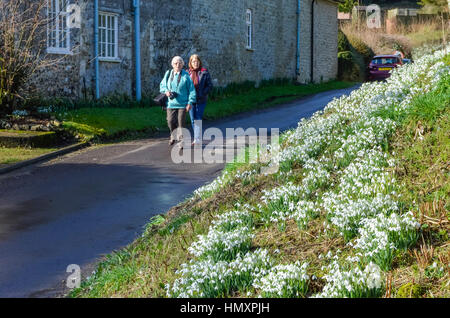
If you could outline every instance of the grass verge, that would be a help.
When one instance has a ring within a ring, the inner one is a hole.
[[[441,88],[429,94],[418,97],[414,102],[411,113],[404,121],[402,127],[393,139],[392,143],[398,162],[396,174],[402,186],[401,193],[404,204],[411,208],[418,207],[414,211],[416,217],[422,225],[422,232],[418,244],[405,255],[403,259],[399,259],[399,266],[393,270],[389,278],[392,283],[392,293],[402,297],[435,297],[446,298],[450,297],[450,278],[448,274],[450,261],[450,244],[449,240],[450,220],[450,86],[449,76],[445,84]]]
[[[439,89],[415,98],[411,110],[399,120],[401,124],[395,137],[389,140],[389,150],[402,163],[395,166],[395,176],[399,179],[402,210],[414,209],[419,201],[419,210],[415,212],[422,225],[419,242],[407,250],[399,250],[394,253],[392,265],[387,273],[386,297],[449,297],[448,252],[449,192],[448,186],[449,182],[448,157],[449,78],[445,78]],[[110,255],[99,265],[95,274],[78,289],[74,290],[70,297],[162,297],[166,295],[165,284],[174,282],[177,277],[176,271],[184,263],[188,263],[192,258],[187,249],[201,235],[206,234],[215,217],[236,208],[236,204],[258,206],[265,190],[292,182],[297,184],[305,179],[304,168],[300,165],[293,165],[288,174],[262,175],[244,182],[228,182],[218,191],[214,191],[202,199],[195,197],[171,209],[167,215],[155,217],[146,227],[141,237],[124,249]],[[340,258],[354,257],[356,252],[350,247],[335,227],[323,229],[328,215],[321,211],[310,220],[307,228],[301,228],[290,219],[280,228],[280,224],[265,222],[261,213],[254,214],[255,235],[252,241],[252,249],[263,248],[273,251],[277,263],[308,262],[310,271],[318,278],[312,281],[309,287],[308,295],[320,292],[325,284],[323,266],[329,265],[327,258],[320,257],[325,254],[340,254]],[[227,171],[247,171],[256,167],[245,164],[235,164],[227,166]],[[240,297],[248,296],[242,290],[230,290],[221,296]],[[380,112],[379,117],[389,118],[393,114]],[[319,186],[318,191],[328,190]],[[331,174],[330,179],[334,180],[335,176]]]
[[[0,147],[0,166],[5,165],[13,164],[18,162],[27,160],[58,150],[55,148],[26,148],[20,147],[12,148]]]

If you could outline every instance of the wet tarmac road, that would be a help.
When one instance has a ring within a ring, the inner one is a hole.
[[[56,297],[64,291],[64,281],[70,274],[65,271],[70,264],[80,265],[84,275],[100,257],[128,244],[142,233],[145,225],[153,215],[166,212],[171,207],[181,202],[197,188],[215,178],[223,167],[223,163],[205,164],[174,164],[171,159],[166,137],[148,139],[85,149],[46,163],[31,166],[0,176],[0,297]],[[322,93],[277,108],[235,116],[223,121],[206,124],[204,128],[217,127],[223,131],[227,128],[279,128],[283,130],[296,126],[301,117],[308,117],[316,111],[323,108],[333,98],[349,93],[353,88]]]

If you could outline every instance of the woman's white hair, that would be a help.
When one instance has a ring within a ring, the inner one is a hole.
[[[171,64],[172,65],[174,65],[175,62],[180,61],[181,61],[182,65],[182,68],[185,64],[184,61],[180,56],[176,56],[174,57],[173,58]]]

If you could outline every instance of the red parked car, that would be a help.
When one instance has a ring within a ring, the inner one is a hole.
[[[369,65],[369,80],[384,80],[390,76],[390,71],[394,68],[403,65],[401,56],[395,55],[379,55],[374,57]]]

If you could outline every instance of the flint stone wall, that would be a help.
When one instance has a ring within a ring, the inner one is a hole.
[[[300,67],[300,75],[296,75],[297,15],[297,0],[242,0],[238,1],[224,0],[175,0],[171,1],[155,0],[141,0],[141,58],[143,95],[155,96],[164,72],[170,68],[171,57],[181,55],[187,64],[190,55],[195,53],[200,55],[205,65],[210,71],[216,85],[223,86],[233,82],[241,82],[247,80],[258,82],[265,79],[280,78],[295,78],[302,83],[310,82],[311,65],[311,0],[301,0]],[[32,86],[39,88],[42,95],[77,98],[93,98],[95,89],[94,66],[94,9],[92,0],[78,0],[81,10],[81,28],[71,30],[71,55],[60,56],[61,60],[54,67],[42,70],[32,81]],[[134,12],[131,0],[99,0],[100,12],[114,13],[118,15],[119,39],[119,58],[115,61],[100,61],[100,91],[102,96],[110,94],[122,94],[133,95],[135,90],[134,23]],[[336,4],[326,0],[317,0],[315,5],[314,54],[314,82],[326,81],[337,77],[337,37],[338,25]],[[252,49],[246,49],[247,34],[246,9],[252,9],[253,35]]]

